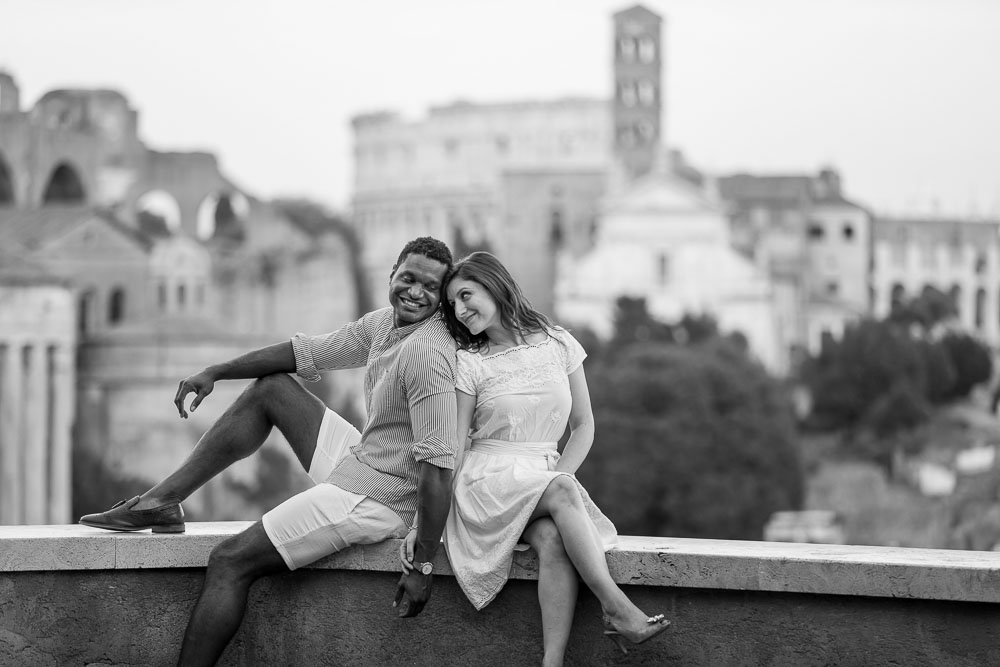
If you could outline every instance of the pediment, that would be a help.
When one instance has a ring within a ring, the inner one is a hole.
[[[656,214],[661,213],[709,214],[721,213],[720,208],[711,202],[699,188],[687,181],[671,175],[653,175],[635,182],[624,191],[607,199],[604,208],[605,215],[628,213]]]

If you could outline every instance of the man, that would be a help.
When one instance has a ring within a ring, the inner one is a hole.
[[[452,264],[452,254],[442,242],[427,236],[410,241],[402,250],[389,279],[390,308],[374,311],[334,332],[313,338],[298,334],[291,341],[265,347],[181,380],[174,402],[182,419],[187,417],[184,404],[189,393],[197,394],[189,406],[193,412],[211,392],[216,381],[257,378],[204,435],[179,469],[145,493],[102,513],[83,516],[79,523],[109,530],[184,532],[182,501],[225,467],[257,450],[274,426],[281,431],[316,485],[281,504],[244,532],[222,542],[210,555],[203,588],[186,630],[179,665],[214,664],[240,626],[250,585],[261,576],[292,570],[350,546],[406,536],[419,509],[415,569],[401,578],[396,597],[400,617],[416,616],[431,597],[432,566],[451,500],[451,474],[456,454],[455,345],[438,310],[442,280]],[[361,434],[288,375],[293,372],[307,380],[319,380],[319,370],[366,366],[364,385],[368,418]]]

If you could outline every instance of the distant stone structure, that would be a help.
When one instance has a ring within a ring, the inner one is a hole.
[[[555,313],[556,257],[565,249],[581,253],[593,240],[601,198],[618,182],[642,175],[651,169],[661,142],[663,103],[661,87],[661,17],[639,5],[614,14],[614,99],[576,98],[483,104],[463,102],[432,108],[424,120],[410,122],[391,112],[360,114],[353,119],[355,172],[353,221],[365,248],[364,262],[373,285],[382,285],[392,249],[415,234],[431,233],[450,243],[460,255],[479,248],[492,250],[509,266],[535,307],[549,314]]]
[[[72,292],[67,282],[48,273],[38,265],[0,250],[0,525],[64,523],[70,519],[71,431],[75,406],[74,366],[76,337],[75,312]]]
[[[871,253],[873,216],[869,210],[847,198],[842,190],[840,174],[831,167],[816,174],[789,174],[783,175],[737,174],[718,177],[714,185],[730,222],[733,246],[770,276],[775,286],[778,327],[784,334],[785,354],[792,364],[806,353],[817,354],[825,337],[840,338],[846,326],[871,312]]]
[[[23,428],[0,430],[5,447],[26,447],[45,468],[38,429],[53,428],[55,442],[72,441],[77,473],[76,493],[90,511],[109,494],[137,491],[173,468],[240,386],[220,388],[195,419],[179,420],[171,402],[178,380],[204,366],[303,331],[320,333],[358,316],[352,253],[345,236],[336,229],[308,228],[286,217],[278,208],[243,191],[222,173],[215,155],[203,152],[180,153],[151,151],[138,137],[138,115],[123,95],[113,90],[58,90],[45,93],[30,110],[22,110],[16,80],[7,72],[0,74],[0,247],[56,282],[71,305],[69,342],[57,346],[18,339],[5,352],[24,361],[5,364],[0,376],[13,389],[18,374],[47,364],[66,371],[53,385],[73,388],[76,398],[76,417],[52,422],[52,392],[33,388]],[[232,486],[251,490],[257,482],[257,461],[247,461],[188,503],[188,511],[203,518],[241,518],[254,515],[253,500],[225,491]],[[3,521],[36,523],[46,513],[27,515],[7,497],[20,492],[5,484],[0,503]],[[0,345],[16,336],[14,319],[0,318]],[[65,521],[70,508],[61,497],[50,512]],[[18,283],[19,299],[41,292]],[[9,264],[6,273],[19,281],[17,265]]]
[[[876,218],[873,232],[874,269],[872,283],[872,303],[875,316],[884,317],[890,313],[894,302],[919,296],[927,288],[934,288],[949,296],[957,312],[957,324],[963,329],[975,333],[995,349],[1000,345],[1000,221],[928,217]]]

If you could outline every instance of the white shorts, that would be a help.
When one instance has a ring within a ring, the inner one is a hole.
[[[291,571],[352,545],[376,543],[394,537],[405,537],[408,528],[397,514],[386,506],[363,495],[353,493],[326,482],[334,467],[360,439],[360,433],[348,422],[328,408],[322,423],[309,473],[317,485],[296,495],[264,514],[262,521],[263,529]]]

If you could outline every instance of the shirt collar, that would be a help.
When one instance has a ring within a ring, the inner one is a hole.
[[[443,319],[443,315],[439,307],[434,314],[424,320],[414,323],[405,325],[401,327],[394,327],[393,331],[399,339],[403,339],[424,325],[430,322]]]

